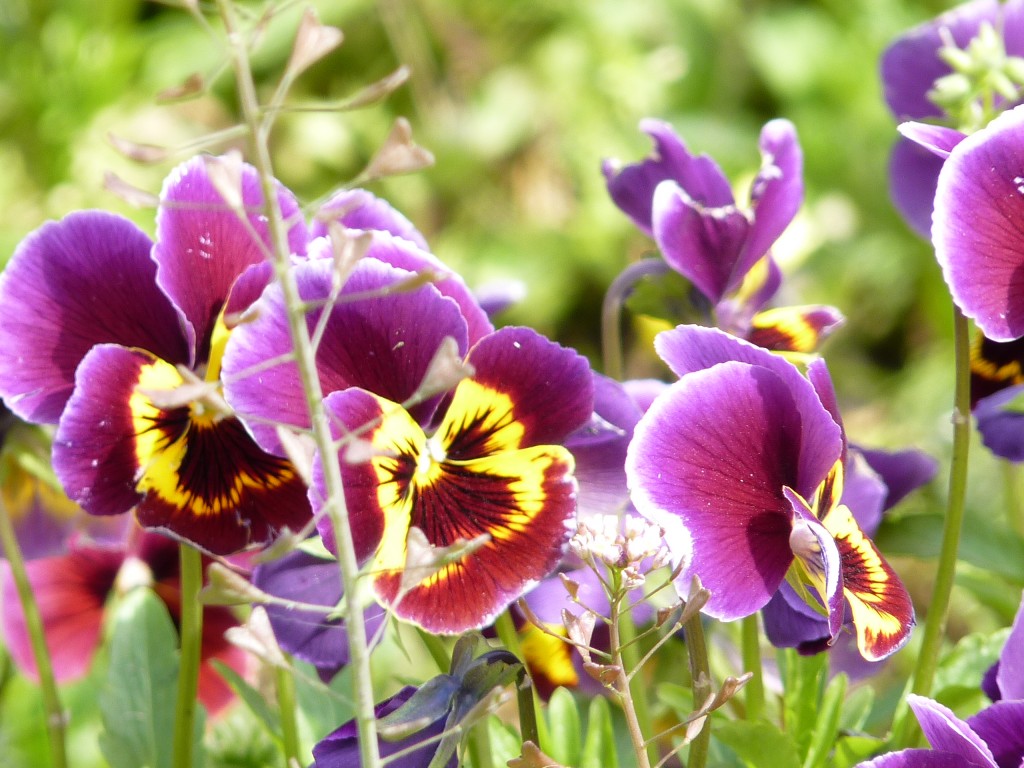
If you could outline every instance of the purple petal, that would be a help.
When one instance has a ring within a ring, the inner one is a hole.
[[[1024,699],[1024,609],[1019,609],[1008,637],[999,658],[996,682],[1002,699]]]
[[[338,605],[343,595],[338,562],[314,556],[300,550],[291,553],[276,561],[258,566],[253,573],[253,585],[276,597],[325,606],[323,613],[292,609],[283,605],[267,604],[266,609],[277,640],[283,650],[315,666],[325,679],[329,679],[349,661],[347,632],[340,619],[327,619],[327,615]],[[376,633],[385,617],[383,609],[373,607],[367,611],[366,633],[369,638]]]
[[[63,556],[38,559],[26,564],[29,579],[41,616],[55,676],[60,682],[75,679],[86,673],[99,642],[103,623],[103,608],[124,557],[123,549],[80,547]],[[38,676],[23,613],[9,568],[4,562],[0,567],[0,598],[3,634],[12,657],[19,668],[35,680]]]
[[[902,136],[929,151],[944,161],[956,146],[966,138],[966,133],[944,126],[913,122],[899,124],[897,129]]]
[[[894,145],[890,157],[888,173],[889,177],[890,193],[894,206],[911,228],[923,238],[929,239],[932,225],[932,211],[938,177],[945,160],[917,144],[901,137]]]
[[[1024,335],[1024,253],[1021,249],[1019,223],[1024,214],[1024,108],[1018,108],[997,117],[986,128],[968,137],[955,148],[941,170],[936,195],[932,237],[938,260],[955,301],[967,316],[973,318],[986,336],[997,341],[1008,341]]]
[[[812,495],[840,455],[843,449],[842,430],[824,408],[812,384],[788,361],[763,349],[716,329],[696,326],[679,326],[672,330],[661,333],[655,339],[655,350],[676,374],[683,377],[692,372],[703,370],[727,361],[738,361],[770,370],[787,382],[803,425],[802,440],[805,446],[801,449],[798,477],[785,483],[807,499]]]
[[[922,749],[909,749],[881,756],[870,761],[858,764],[857,768],[978,768],[978,764],[970,761],[962,756],[946,752],[939,752]]]
[[[874,471],[880,475],[887,489],[884,508],[889,510],[914,490],[932,480],[938,470],[938,463],[932,456],[915,449],[897,451],[857,448]]]
[[[1024,393],[1024,386],[1017,386],[1001,390],[978,401],[973,411],[983,444],[997,456],[1015,462],[1024,461],[1024,412],[1020,411],[1018,401]]]
[[[150,257],[151,240],[130,221],[102,211],[83,211],[44,225],[21,242],[0,278],[0,394],[14,413],[33,422],[56,423],[72,391],[75,370],[86,353],[97,343],[110,342],[147,349],[175,363],[189,364],[189,352],[177,312],[169,300],[156,286],[156,268]]]
[[[958,718],[947,708],[932,700],[909,693],[907,700],[914,712],[928,741],[935,750],[947,752],[960,756],[968,760],[970,764],[984,768],[996,768],[994,757],[985,743],[971,728],[968,724]]]
[[[870,537],[876,532],[882,520],[884,506],[887,494],[887,489],[881,477],[873,469],[858,450],[850,450],[845,466],[845,473],[841,503],[849,508],[862,531]]]
[[[654,194],[652,214],[654,238],[667,263],[694,284],[697,289],[713,303],[719,302],[725,294],[739,287],[743,277],[757,259],[743,260],[745,245],[751,231],[751,225],[745,214],[735,207],[709,208],[672,180],[659,184]]]
[[[776,647],[791,647],[798,648],[803,645],[825,645],[831,638],[826,619],[800,598],[788,583],[784,582],[762,610],[765,634],[771,644]]]
[[[335,221],[344,228],[387,232],[410,241],[425,252],[430,250],[424,237],[410,221],[387,202],[365,190],[359,189],[339,191],[322,205],[310,226],[310,238],[329,236],[329,225]]]
[[[206,360],[210,333],[235,281],[247,267],[266,260],[272,246],[263,206],[263,197],[257,171],[249,165],[242,165],[241,199],[249,213],[247,222],[242,221],[227,205],[211,180],[208,171],[208,158],[196,157],[176,168],[165,181],[156,221],[156,243],[153,253],[158,265],[158,283],[182,311],[195,332],[198,360]],[[288,241],[292,254],[304,254],[308,237],[298,204],[290,192],[277,184],[277,194],[282,216],[289,226]]]
[[[814,587],[826,608],[830,641],[835,642],[843,623],[844,613],[844,596],[841,588],[842,578],[841,556],[834,539],[817,518],[806,502],[789,488],[785,488],[784,493],[794,512],[790,542],[794,556],[799,559],[814,582]]]
[[[1019,768],[1024,760],[1024,701],[1016,700],[1004,700],[991,705],[966,721],[974,731],[984,742],[991,751],[999,768]]]
[[[388,292],[389,288],[411,277],[409,273],[373,259],[362,259],[346,282],[330,314],[317,353],[318,370],[324,395],[357,385],[396,402],[404,402],[417,390],[445,336],[455,338],[461,355],[466,353],[467,327],[458,306],[432,286]],[[267,368],[267,362],[291,354],[292,345],[281,287],[271,285],[253,308],[255,320],[240,325],[230,336],[224,357],[222,375],[226,399],[247,422],[259,445],[270,453],[282,453],[272,422],[303,428],[309,426],[308,410],[295,363],[286,360]],[[329,259],[314,259],[295,267],[301,297],[308,302],[329,299],[333,285],[333,262]],[[437,397],[417,406],[416,414],[429,415],[437,404]],[[322,313],[319,309],[309,312],[306,322],[312,334]]]
[[[799,463],[801,421],[789,385],[771,370],[731,361],[684,377],[657,399],[638,424],[627,455],[626,470],[634,504],[641,514],[663,527],[674,558],[686,563],[680,580],[687,585],[692,575],[698,575],[712,594],[705,612],[725,620],[746,616],[763,607],[778,588],[793,558],[789,542],[792,511],[781,490],[795,480]]]
[[[958,48],[964,47],[977,33],[982,22],[987,21],[995,25],[999,16],[999,4],[994,0],[977,0],[961,5],[905,33],[887,48],[881,59],[881,72],[885,99],[892,113],[901,120],[941,115],[941,111],[927,96],[938,78],[950,73],[950,66],[937,54],[943,45],[939,30],[948,30]]]
[[[762,258],[792,221],[801,206],[803,198],[803,156],[793,124],[787,120],[777,119],[769,122],[762,129],[760,139],[762,166],[752,185],[751,194],[751,206],[754,220],[742,256],[734,270],[743,276],[752,268],[755,262]]]
[[[626,213],[643,232],[653,237],[652,204],[655,190],[662,181],[674,180],[688,192],[692,198],[709,207],[733,206],[734,200],[729,183],[717,165],[707,156],[693,156],[671,126],[666,123],[646,118],[640,124],[640,129],[651,137],[655,146],[651,155],[642,162],[623,167],[616,161],[605,161],[602,167],[611,197],[618,207]]]

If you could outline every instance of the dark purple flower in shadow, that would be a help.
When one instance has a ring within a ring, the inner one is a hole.
[[[907,698],[932,749],[910,749],[888,754],[859,764],[858,768],[1019,768],[1024,757],[1024,701],[1008,701],[996,703],[965,721],[959,719],[947,708],[930,699],[910,694]]]
[[[987,672],[982,684],[983,689],[992,701],[1009,700],[1024,700],[1024,602],[1022,602],[998,660]]]
[[[997,0],[977,0],[958,6],[930,21],[913,28],[893,42],[881,58],[881,75],[886,103],[898,121],[943,118],[943,111],[928,95],[939,78],[951,74],[952,68],[939,55],[946,34],[957,47],[963,48],[977,35],[983,23],[987,23],[1002,31],[1007,54],[1017,56],[1024,54],[1024,2],[1013,0],[1001,5]],[[902,137],[894,147],[889,166],[890,188],[894,204],[909,225],[920,235],[927,238],[931,230],[933,201],[942,160]]]
[[[807,379],[786,360],[715,329],[683,325],[656,337],[656,351],[681,378],[656,400],[638,424],[627,457],[626,469],[634,505],[641,514],[662,527],[675,560],[682,563],[681,583],[686,586],[695,574],[712,594],[704,610],[713,617],[730,621],[765,607],[793,566],[797,579],[812,588],[826,608],[830,639],[835,640],[843,623],[845,598],[857,631],[859,651],[867,659],[883,658],[905,644],[915,620],[907,591],[841,501],[847,451],[827,370],[820,359],[809,364]]]

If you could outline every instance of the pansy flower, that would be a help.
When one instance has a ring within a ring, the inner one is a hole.
[[[26,564],[29,582],[38,605],[55,677],[60,683],[78,679],[87,672],[101,642],[105,605],[117,590],[148,585],[163,600],[176,623],[180,614],[180,585],[177,546],[168,537],[144,532],[135,526],[117,542],[94,542],[81,537],[72,540],[66,553],[32,560]],[[203,611],[203,630],[198,697],[211,713],[223,709],[235,696],[212,664],[215,659],[242,673],[245,666],[245,653],[226,642],[225,630],[239,624],[229,609],[207,605]],[[34,679],[37,675],[34,655],[12,575],[5,564],[0,563],[0,625],[6,646],[19,669]]]
[[[956,7],[902,35],[887,48],[881,59],[881,75],[886,103],[897,120],[926,120],[944,117],[943,111],[929,96],[937,80],[952,73],[950,65],[939,55],[947,40],[962,49],[977,36],[982,24],[988,24],[1002,33],[1007,55],[1024,56],[1024,1],[1014,0],[1001,4],[996,0],[975,0]],[[909,225],[926,238],[931,230],[933,201],[942,160],[902,137],[893,148],[889,166],[890,188],[894,204]]]
[[[845,621],[844,599],[849,606],[861,654],[867,659],[882,659],[904,645],[914,622],[912,604],[901,582],[859,526],[848,508],[841,503],[846,445],[826,367],[819,359],[810,364],[807,379],[786,360],[716,329],[682,326],[656,337],[656,350],[680,379],[653,403],[638,425],[625,463],[636,510],[663,528],[674,558],[683,564],[680,580],[685,586],[695,574],[712,594],[704,611],[725,621],[746,616],[765,606],[792,570],[792,583],[810,587],[821,601],[833,640]]]
[[[650,157],[636,164],[623,167],[616,161],[606,161],[602,167],[611,197],[643,232],[653,237],[668,266],[688,279],[713,308],[715,325],[768,348],[807,353],[842,321],[841,314],[829,307],[815,306],[782,308],[761,312],[780,286],[781,273],[768,252],[795,216],[803,200],[802,155],[793,124],[785,120],[772,120],[763,127],[760,139],[762,164],[750,190],[749,208],[740,207],[721,168],[707,155],[693,155],[669,125],[656,120],[643,120],[640,128],[652,138],[656,147]]]
[[[129,220],[101,211],[82,211],[43,226],[22,241],[0,279],[0,394],[15,413],[30,421],[57,424],[52,464],[70,498],[93,515],[116,515],[133,509],[143,526],[164,529],[215,553],[228,553],[254,543],[265,543],[278,528],[300,528],[310,517],[304,486],[288,462],[259,450],[240,422],[216,406],[220,356],[228,329],[221,316],[238,278],[248,268],[265,262],[269,239],[256,170],[243,167],[241,196],[249,215],[244,222],[224,203],[200,157],[179,166],[165,182],[157,214],[155,243]],[[290,222],[289,243],[294,253],[304,252],[307,235],[294,198],[281,187],[277,192],[284,216]]]

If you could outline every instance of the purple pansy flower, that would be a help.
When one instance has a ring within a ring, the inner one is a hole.
[[[1002,700],[1024,700],[1024,601],[1022,601],[1014,620],[1012,627],[997,661],[987,672],[982,682],[983,691],[995,702]]]
[[[977,0],[961,5],[907,32],[890,45],[881,58],[881,73],[886,103],[899,121],[941,118],[944,112],[928,97],[937,80],[953,71],[939,55],[946,34],[957,47],[963,48],[977,35],[982,24],[987,23],[1002,32],[1008,55],[1024,55],[1024,1],[1012,0],[1001,5],[997,0]],[[894,204],[910,226],[926,238],[931,230],[933,201],[942,160],[905,138],[895,144],[889,165],[890,187]]]
[[[625,465],[636,510],[663,528],[674,557],[682,563],[681,584],[697,575],[712,594],[704,610],[723,621],[747,616],[767,604],[794,565],[796,578],[812,587],[825,606],[832,640],[844,622],[844,599],[850,607],[861,654],[868,659],[883,658],[903,646],[913,625],[913,609],[903,585],[857,524],[850,510],[840,502],[846,447],[827,370],[820,359],[809,364],[807,379],[786,360],[716,329],[682,326],[658,335],[655,348],[680,379],[654,402],[637,426]]]
[[[261,214],[262,194],[255,169],[243,167],[241,196],[251,213],[244,222],[223,202],[208,173],[206,161],[198,157],[178,167],[165,182],[157,214],[155,243],[127,219],[100,211],[82,211],[45,225],[22,241],[0,279],[0,394],[15,413],[30,421],[58,424],[53,450],[53,466],[69,497],[93,515],[116,515],[133,509],[143,526],[163,529],[219,554],[267,541],[279,528],[300,528],[311,516],[303,484],[288,462],[260,451],[239,421],[215,407],[222,342],[228,329],[221,317],[240,274],[265,262],[270,237]],[[284,188],[277,188],[283,214],[290,223],[289,243],[295,254],[304,252],[307,236],[294,198]],[[198,399],[186,392],[204,379],[206,387]]]
[[[932,749],[910,749],[888,754],[860,764],[857,768],[1019,768],[1024,757],[1024,701],[1020,700],[998,702],[965,721],[959,719],[948,709],[932,700],[911,694],[908,700]]]

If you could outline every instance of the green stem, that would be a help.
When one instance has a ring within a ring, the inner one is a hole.
[[[65,768],[67,761],[65,736],[66,732],[66,719],[62,706],[44,633],[42,619],[34,596],[18,541],[6,508],[0,500],[0,543],[9,565],[23,613],[39,680],[43,704],[46,715],[46,725],[50,746],[50,764],[55,768]]]
[[[180,657],[172,748],[172,765],[176,768],[191,768],[194,751],[194,732],[202,638],[202,605],[199,600],[203,577],[202,557],[199,551],[182,542],[179,546],[180,572],[180,616],[179,623],[180,645]]]
[[[701,615],[698,610],[684,625],[684,634],[688,652],[694,707],[698,708],[702,706],[712,692],[709,660],[703,626],[701,620]],[[709,713],[701,730],[690,744],[688,756],[687,768],[702,768],[706,765],[710,741],[711,723]]]
[[[417,628],[418,635],[437,666],[439,671],[443,674],[447,674],[451,666],[451,656],[445,643],[437,636],[423,629]]]
[[[969,332],[967,320],[958,308],[954,306],[954,325],[955,385],[953,421],[953,448],[950,472],[947,509],[937,571],[932,594],[924,624],[924,633],[912,679],[911,692],[923,696],[930,694],[944,638],[952,589],[954,582],[960,538],[964,517],[970,435],[970,407]],[[904,702],[894,727],[894,742],[897,748],[908,747],[917,741],[919,732]]]
[[[602,354],[604,373],[611,378],[622,380],[624,373],[624,359],[621,328],[621,314],[625,303],[637,283],[644,277],[664,274],[669,268],[666,262],[659,258],[643,259],[630,265],[613,280],[605,295],[602,308]]]
[[[746,718],[750,720],[755,720],[761,717],[764,710],[765,696],[761,658],[758,616],[756,612],[742,620],[742,655],[744,671],[753,673],[752,677],[745,686]]]
[[[638,768],[650,768],[652,763],[648,750],[657,749],[655,744],[645,746],[645,739],[627,673],[626,663],[623,657],[623,638],[621,634],[623,623],[620,611],[623,597],[620,593],[612,598],[609,628],[610,638],[611,664],[620,668],[615,685],[622,705],[630,738],[632,742]]]
[[[276,670],[276,679],[277,697],[282,729],[282,736],[286,768],[305,764],[301,758],[296,711],[297,707],[295,685],[292,670],[279,666]]]
[[[1007,460],[1001,460],[1004,483],[1004,500],[1007,522],[1011,528],[1020,536],[1024,536],[1024,506],[1021,499],[1021,473],[1019,463]]]
[[[249,129],[253,152],[252,160],[259,174],[269,228],[272,238],[275,272],[284,296],[297,367],[306,400],[314,440],[322,467],[326,499],[325,507],[331,521],[342,583],[346,594],[344,617],[347,630],[361,768],[378,768],[382,765],[379,752],[374,704],[374,696],[364,618],[360,601],[355,599],[359,568],[345,502],[341,473],[329,419],[323,405],[323,393],[316,366],[316,358],[295,276],[290,267],[290,248],[276,189],[268,142],[270,122],[263,120],[245,42],[238,26],[231,0],[216,0],[230,43],[231,56],[244,120]]]
[[[517,683],[517,700],[519,712],[521,734],[524,741],[531,741],[544,749],[548,738],[546,732],[542,734],[543,722],[537,716],[536,690],[526,670],[526,661],[519,640],[519,635],[515,627],[510,611],[506,609],[495,622],[495,629],[505,649],[514,654],[523,664],[524,673]]]
[[[639,668],[641,663],[639,643],[635,642],[637,635],[637,629],[630,610],[623,610],[618,615],[619,638],[622,645],[621,650],[622,663],[628,676],[632,702],[641,733],[649,734],[653,732],[649,709],[647,692]],[[651,742],[647,747],[648,758],[652,763],[658,761],[657,744]]]

